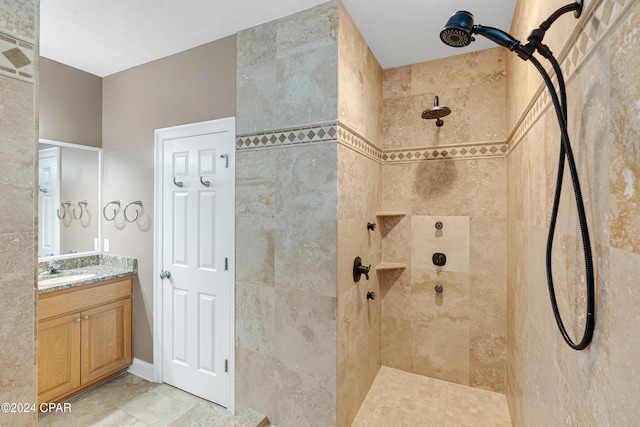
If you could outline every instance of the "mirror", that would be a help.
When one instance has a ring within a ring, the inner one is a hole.
[[[100,252],[101,233],[102,149],[83,145],[40,139],[39,148],[38,187],[38,259],[60,258],[80,254]]]

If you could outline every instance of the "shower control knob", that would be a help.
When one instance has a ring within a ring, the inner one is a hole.
[[[442,293],[443,291],[443,286],[439,284],[437,285],[436,285],[434,289],[435,289],[436,293]]]
[[[447,260],[446,255],[442,253],[434,253],[432,257],[432,261],[434,265],[439,266],[443,266],[446,264]]]

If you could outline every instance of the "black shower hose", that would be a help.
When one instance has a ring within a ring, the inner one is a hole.
[[[558,82],[562,101],[560,101],[549,75],[537,59],[532,56],[528,59],[535,65],[542,76],[549,91],[556,113],[561,133],[561,146],[554,200],[548,235],[546,251],[546,268],[548,288],[555,320],[565,342],[572,348],[576,350],[583,350],[589,345],[592,339],[595,325],[595,303],[594,274],[591,247],[584,205],[578,175],[567,129],[567,108],[565,84],[559,64],[553,56],[549,55],[547,59],[552,63]],[[568,334],[559,312],[554,287],[552,271],[552,251],[562,187],[565,163],[565,156],[568,164],[573,186],[584,253],[587,293],[587,309],[584,335],[577,345]]]

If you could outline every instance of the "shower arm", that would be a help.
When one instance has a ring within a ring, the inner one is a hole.
[[[531,32],[528,38],[528,43],[524,45],[519,41],[506,32],[496,28],[476,24],[471,27],[471,34],[478,34],[487,38],[495,43],[508,49],[514,52],[522,59],[526,61],[530,59],[536,50],[544,57],[548,60],[552,55],[551,50],[545,45],[542,42],[546,32],[557,19],[564,14],[573,11],[576,18],[580,16],[582,10],[583,0],[578,1],[564,6],[558,9],[546,20],[541,23],[539,27]]]

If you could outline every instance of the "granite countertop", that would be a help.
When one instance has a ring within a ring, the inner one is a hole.
[[[103,254],[84,256],[41,262],[39,263],[38,288],[38,294],[43,294],[53,292],[64,289],[87,285],[103,281],[132,275],[137,273],[137,260],[133,258]],[[59,265],[60,273],[48,273],[54,263]]]

